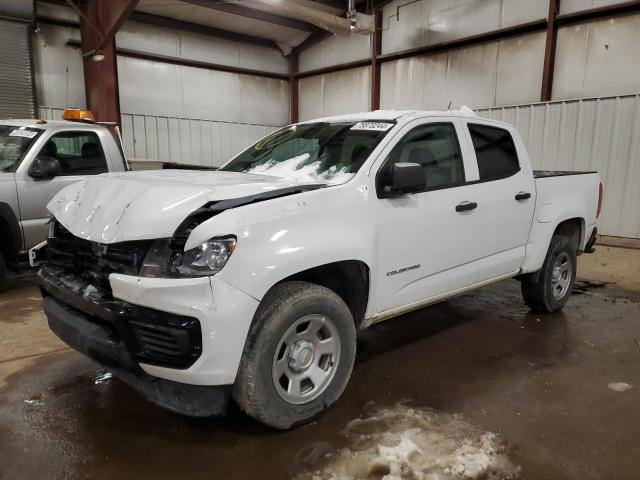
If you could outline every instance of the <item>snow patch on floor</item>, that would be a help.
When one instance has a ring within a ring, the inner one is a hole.
[[[317,182],[333,184],[338,184],[343,183],[350,179],[354,174],[346,172],[344,168],[338,169],[335,165],[324,171],[319,173],[318,170],[321,166],[321,162],[317,161],[310,163],[306,163],[311,156],[307,153],[279,162],[275,161],[268,161],[252,168],[246,171],[246,173],[261,174],[279,177],[298,182]]]
[[[495,434],[483,431],[466,422],[459,415],[450,415],[427,409],[412,408],[401,403],[392,408],[378,408],[371,411],[365,416],[349,423],[343,433],[347,440],[347,446],[335,452],[327,453],[321,461],[308,471],[297,475],[296,480],[340,480],[373,479],[393,480],[408,479],[434,480],[473,479],[504,480],[518,478],[519,469],[508,458],[504,444]]]
[[[623,382],[614,382],[608,384],[608,388],[616,392],[624,392],[632,389],[633,388],[630,384]]]

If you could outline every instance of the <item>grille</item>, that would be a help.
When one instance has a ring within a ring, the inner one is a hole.
[[[134,241],[111,244],[101,244],[76,237],[66,229],[59,222],[54,222],[51,234],[48,240],[48,264],[61,269],[65,272],[75,274],[80,277],[92,279],[101,286],[109,288],[108,276],[112,273],[119,273],[133,275],[137,274],[145,255],[152,241]]]

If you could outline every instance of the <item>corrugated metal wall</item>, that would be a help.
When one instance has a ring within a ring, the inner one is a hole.
[[[122,113],[122,131],[124,152],[128,159],[149,159],[199,165],[220,166],[240,151],[277,128],[270,125],[266,125],[187,118],[126,113]],[[60,119],[63,112],[62,108],[40,107],[40,117],[46,119]]]
[[[30,47],[30,24],[16,21],[0,20],[0,118],[33,118],[35,111],[34,92],[32,78],[32,69]]]
[[[640,95],[593,98],[484,109],[478,111],[479,115],[507,122],[517,127],[526,145],[534,168],[550,170],[595,170],[599,172],[605,188],[603,211],[599,222],[601,234],[621,237],[640,238],[640,124]]]
[[[126,155],[130,158],[154,159],[199,165],[220,166],[242,150],[277,128],[273,126],[241,123],[213,121],[209,120],[188,118],[164,117],[123,113],[122,118],[123,141]]]

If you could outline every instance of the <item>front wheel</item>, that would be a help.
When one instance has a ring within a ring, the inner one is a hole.
[[[576,252],[571,243],[569,237],[562,235],[553,235],[544,263],[536,281],[530,278],[522,279],[521,288],[524,301],[535,312],[548,313],[562,309],[567,302],[572,292],[575,280],[577,263]]]
[[[346,386],[354,364],[356,347],[356,332],[353,318],[347,306],[339,296],[327,288],[307,282],[293,281],[276,285],[263,299],[249,332],[233,393],[234,399],[246,413],[265,424],[278,429],[287,429],[315,418],[339,398]]]

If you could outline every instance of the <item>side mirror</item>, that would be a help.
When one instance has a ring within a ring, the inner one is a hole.
[[[62,173],[62,169],[60,163],[54,158],[48,157],[37,157],[32,163],[28,171],[28,175],[36,180],[52,178]]]
[[[399,196],[403,194],[411,193],[423,190],[426,188],[425,172],[422,166],[416,163],[397,163],[393,165],[391,180],[391,184],[384,188],[390,196]]]

